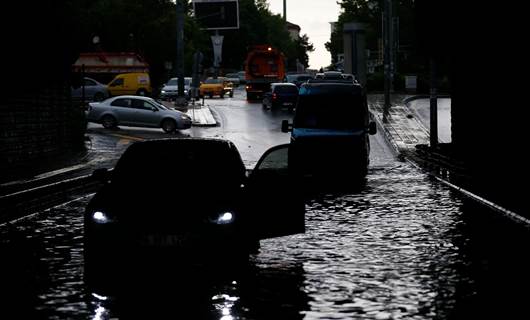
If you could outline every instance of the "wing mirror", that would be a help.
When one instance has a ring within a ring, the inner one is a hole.
[[[290,124],[288,120],[284,120],[282,121],[281,130],[282,132],[287,133],[291,131],[292,131],[293,127],[292,124]]]
[[[370,121],[368,129],[368,133],[371,135],[373,135],[377,133],[377,127],[375,122],[374,121]]]

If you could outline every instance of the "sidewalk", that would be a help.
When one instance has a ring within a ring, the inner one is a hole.
[[[162,102],[163,105],[169,108],[178,110],[184,112],[192,118],[192,126],[216,126],[217,122],[214,117],[208,105],[204,104],[204,106],[200,100],[193,104],[191,102],[185,107],[180,108],[176,107],[173,102],[166,101]]]
[[[388,142],[393,146],[394,150],[398,153],[413,151],[418,144],[429,144],[429,132],[421,122],[416,117],[413,112],[409,109],[404,101],[411,99],[414,96],[408,95],[391,95],[391,106],[387,119],[387,123],[383,122],[384,98],[384,94],[376,94],[372,95],[368,95],[368,102],[369,108],[373,115],[378,125],[382,130]]]

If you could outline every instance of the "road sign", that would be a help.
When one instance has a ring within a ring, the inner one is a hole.
[[[194,14],[197,21],[202,27],[202,29],[209,30],[239,29],[239,9],[238,0],[193,0]]]

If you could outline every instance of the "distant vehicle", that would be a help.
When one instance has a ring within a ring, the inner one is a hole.
[[[340,81],[344,80],[348,81],[357,82],[354,75],[350,74],[346,74],[338,71],[327,71],[325,72],[316,74],[315,77],[316,80],[336,80]]]
[[[296,85],[298,87],[300,87],[302,83],[306,82],[306,81],[314,78],[312,75],[308,74],[287,74],[285,78],[285,82],[292,83]]]
[[[283,54],[279,50],[267,45],[258,45],[252,47],[249,51],[245,63],[245,71],[247,100],[254,100],[263,97],[264,93],[270,91],[270,84],[276,82],[282,82],[285,77],[285,66],[284,62],[285,58]]]
[[[214,96],[220,96],[222,99],[227,93],[231,97],[233,97],[233,86],[231,82],[227,78],[223,77],[213,78],[209,77],[199,87],[199,97],[208,96],[211,98]]]
[[[149,73],[125,73],[117,75],[108,85],[108,88],[110,92],[111,96],[126,95],[132,95],[147,96],[152,94],[152,89],[150,81]]]
[[[129,126],[162,128],[165,132],[170,133],[176,130],[187,129],[191,127],[191,118],[187,115],[179,111],[167,108],[149,97],[131,96],[126,95],[110,98],[100,103],[89,103],[89,109],[87,113],[87,120],[91,122],[100,123],[106,128],[113,128],[119,126]]]
[[[366,175],[369,163],[370,143],[368,134],[376,134],[376,126],[371,117],[367,105],[366,94],[361,86],[345,80],[311,80],[301,86],[293,122],[291,125],[286,119],[282,123],[282,132],[291,132],[291,142],[289,150],[289,159],[290,165],[298,176],[321,177],[362,177]]]
[[[124,270],[144,261],[151,263],[151,259],[144,259],[142,255],[169,257],[175,257],[181,266],[212,263],[222,265],[232,262],[248,260],[249,254],[257,252],[260,240],[305,232],[305,205],[287,170],[287,145],[276,146],[266,151],[249,175],[235,145],[228,140],[197,138],[179,138],[175,139],[149,140],[132,144],[122,155],[112,172],[105,169],[97,169],[93,175],[105,184],[88,203],[84,216],[84,235],[85,275],[91,284],[107,276],[112,278]],[[175,187],[181,184],[185,185],[176,192]],[[274,197],[270,197],[270,190],[276,191]],[[204,189],[205,180],[209,187]]]
[[[294,110],[298,97],[298,88],[295,84],[291,83],[271,83],[271,92],[267,92],[264,96],[263,101],[263,107],[268,108],[272,110],[277,109],[283,107],[287,107],[290,112]]]
[[[72,88],[71,93],[72,98],[81,99],[83,95],[83,85],[84,87],[84,96],[86,100],[91,101],[95,101],[97,102],[102,101],[110,96],[110,94],[107,85],[101,83],[93,79],[88,77],[83,77],[83,83],[80,87],[76,88]]]
[[[236,86],[240,85],[241,81],[238,73],[227,73],[225,76],[228,80],[229,81],[233,83]]]
[[[175,99],[178,95],[178,78],[172,78],[162,87],[160,97],[163,100],[170,100]],[[192,78],[190,77],[185,77],[184,80],[184,95],[188,100],[191,99],[191,93],[190,89]]]
[[[237,72],[240,82],[240,84],[244,84],[246,83],[245,72],[246,71],[241,71]]]

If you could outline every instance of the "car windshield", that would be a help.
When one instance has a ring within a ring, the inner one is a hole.
[[[282,86],[278,86],[274,87],[274,92],[279,93],[298,93],[298,87],[297,87],[293,85],[286,86],[288,85],[280,85]]]
[[[300,128],[329,129],[353,129],[364,128],[367,114],[366,104],[362,95],[342,93],[336,94],[326,93],[317,95],[301,95],[298,100],[297,109],[294,120],[294,126]]]
[[[154,100],[150,101],[150,102],[155,105],[159,108],[163,110],[169,110],[169,109],[157,101]]]
[[[129,147],[118,162],[113,173],[113,180],[123,188],[134,190],[136,188],[142,192],[146,192],[146,186],[155,186],[159,184],[161,177],[174,181],[182,181],[188,185],[193,184],[202,185],[207,178],[209,186],[222,184],[226,187],[239,187],[245,178],[245,167],[237,150],[229,147],[226,144],[208,141],[193,141],[185,139],[176,139],[174,140],[162,140],[158,141],[152,140],[147,143],[139,143]],[[158,165],[161,163],[170,163],[172,166]],[[155,192],[159,192],[158,188],[151,188]]]
[[[207,84],[218,84],[222,83],[222,80],[220,79],[208,79],[204,82]]]
[[[168,81],[167,84],[169,86],[177,86],[178,84],[178,79],[172,79]]]

